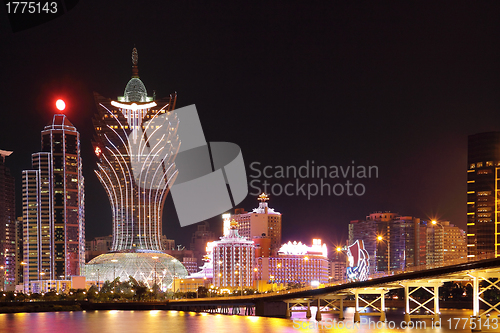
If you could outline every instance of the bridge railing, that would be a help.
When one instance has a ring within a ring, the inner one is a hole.
[[[370,279],[385,277],[385,276],[394,275],[431,269],[450,266],[454,266],[465,263],[484,260],[491,259],[495,257],[495,253],[487,253],[471,258],[460,258],[448,260],[443,261],[430,264],[420,265],[407,267],[404,269],[400,269],[392,270],[389,272],[386,271],[382,272],[377,272],[370,275]],[[346,282],[344,278],[344,280],[333,280],[326,285],[331,286],[341,284]]]

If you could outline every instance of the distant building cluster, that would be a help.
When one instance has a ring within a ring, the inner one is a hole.
[[[362,239],[365,248],[370,256],[369,274],[389,271],[404,270],[409,267],[420,266],[439,266],[446,262],[451,262],[465,259],[467,255],[466,250],[466,239],[465,232],[447,221],[426,221],[410,216],[402,216],[396,213],[379,211],[368,215],[365,220],[354,220],[349,223],[349,244]]]

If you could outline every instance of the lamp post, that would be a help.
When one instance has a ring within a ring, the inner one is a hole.
[[[442,248],[442,262],[441,266],[444,266],[445,255],[444,238],[445,231],[444,230],[444,226],[440,223],[435,220],[433,220],[430,222],[434,225],[437,225],[441,227],[442,231],[442,238],[441,242]]]
[[[388,274],[389,276],[391,271],[390,268],[390,239],[388,239],[387,242],[387,250],[388,256],[387,254],[388,262]],[[384,240],[383,236],[379,236],[381,235],[377,236],[377,241],[384,241]]]

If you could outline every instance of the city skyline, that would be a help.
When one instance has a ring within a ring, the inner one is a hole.
[[[99,29],[112,15],[111,5],[104,5],[96,14],[97,25],[87,27],[81,18],[88,7],[78,6],[71,12],[72,22],[64,16],[46,25],[15,34],[2,29],[1,36],[10,45],[2,56],[3,63],[8,63],[0,89],[4,94],[6,111],[23,110],[29,117],[20,117],[18,112],[6,112],[0,136],[3,149],[15,152],[5,161],[16,179],[16,201],[20,202],[20,170],[29,168],[29,155],[37,149],[37,133],[25,133],[21,138],[14,130],[18,128],[37,128],[51,116],[56,96],[67,100],[67,115],[81,132],[84,175],[87,182],[87,235],[91,237],[111,234],[111,212],[103,189],[92,172],[96,164],[91,143],[93,132],[91,119],[95,111],[91,91],[100,91],[105,96],[117,96],[128,75],[123,69],[130,65],[129,52],[135,42],[141,53],[141,72],[151,91],[156,89],[158,97],[179,91],[178,107],[197,104],[207,139],[234,142],[241,146],[249,179],[254,173],[248,168],[253,161],[272,166],[282,165],[299,167],[309,161],[325,166],[377,165],[380,177],[365,181],[366,193],[361,197],[317,196],[309,200],[303,196],[272,196],[273,207],[286,215],[282,240],[301,239],[305,241],[317,237],[328,227],[326,242],[339,242],[347,237],[346,231],[350,220],[360,218],[370,211],[388,210],[426,219],[448,220],[465,230],[466,222],[466,160],[468,135],[499,129],[498,96],[500,74],[495,56],[499,37],[495,15],[500,9],[498,4],[479,4],[473,13],[468,6],[457,6],[455,12],[444,16],[436,4],[421,9],[399,4],[396,12],[386,12],[382,5],[370,4],[372,12],[362,11],[348,22],[331,11],[304,7],[299,16],[295,11],[250,17],[240,13],[230,6],[215,14],[220,8],[204,8],[216,16],[211,18],[200,9],[188,20],[181,14],[169,22],[167,30],[153,23],[144,24],[144,11],[136,23],[125,28],[128,38],[110,43],[107,36],[116,35],[119,24],[109,24],[111,29]],[[164,234],[187,245],[194,228],[179,228],[171,202],[167,199],[165,213],[173,223],[164,226]],[[173,41],[167,53],[157,52],[155,39]],[[27,63],[16,61],[43,47],[44,51]],[[239,207],[253,208],[255,196],[249,195]],[[214,230],[220,230],[221,217],[209,220]],[[105,30],[104,38],[88,38],[93,34]],[[71,48],[64,46],[79,39],[79,45]],[[340,6],[339,11],[357,11],[352,8]],[[304,220],[315,221],[304,228]],[[300,42],[303,47],[290,47]],[[146,38],[152,30],[154,37]],[[313,23],[308,19],[319,18]]]

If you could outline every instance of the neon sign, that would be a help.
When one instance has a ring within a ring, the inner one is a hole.
[[[364,281],[368,279],[369,267],[369,253],[365,250],[363,240],[357,240],[353,244],[347,247],[347,254],[349,265],[346,271],[347,277],[350,282],[359,281]]]

